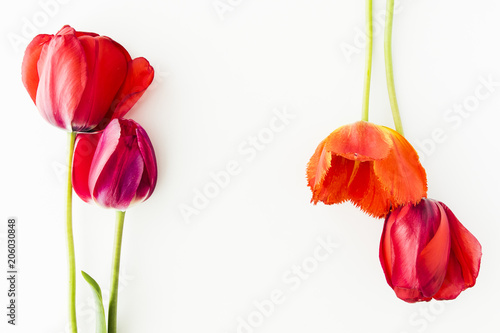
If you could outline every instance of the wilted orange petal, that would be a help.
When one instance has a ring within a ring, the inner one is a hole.
[[[326,175],[324,180],[321,185],[314,190],[312,201],[315,203],[321,201],[326,204],[332,204],[341,203],[349,199],[348,196],[348,185],[354,166],[354,161],[338,156],[331,156],[331,166]]]
[[[361,161],[366,161],[379,160],[384,158],[389,154],[391,143],[387,135],[383,130],[383,127],[364,121],[359,121],[352,124],[343,126],[337,129],[328,136],[326,140],[326,149],[334,153],[349,159],[355,159]]]
[[[391,197],[383,188],[380,182],[373,171],[373,162],[360,162],[359,166],[348,187],[348,196],[351,202],[368,214],[375,217],[384,217],[390,209]]]
[[[308,185],[314,193],[317,186],[321,184],[325,177],[331,164],[331,153],[327,153],[325,147],[325,140],[323,140],[318,146],[315,152],[308,163],[307,167],[307,171]]]
[[[418,156],[415,150],[405,138],[397,132],[389,128],[380,126],[382,127],[392,142],[392,148],[387,157],[381,160],[374,161],[374,172],[386,190],[390,193],[393,198],[393,208],[402,204],[419,202],[422,197],[426,197],[427,189],[427,183],[425,170],[420,163]]]

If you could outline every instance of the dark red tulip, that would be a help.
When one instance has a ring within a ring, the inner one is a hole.
[[[380,245],[380,260],[388,283],[393,289],[398,297],[407,302],[429,301],[433,298],[439,300],[446,300],[455,299],[463,290],[474,286],[479,272],[481,257],[481,245],[477,240],[459,221],[448,207],[441,202],[425,198],[416,205],[407,205],[399,207],[390,213],[386,218]]]
[[[22,67],[22,81],[44,119],[53,125],[68,131],[85,132],[101,130],[113,119],[122,117],[140,98],[152,81],[155,72],[145,58],[132,59],[125,48],[110,38],[93,33],[79,32],[66,25],[55,35],[39,35],[34,38],[25,51]]]
[[[113,119],[103,132],[91,134],[78,134],[76,138],[72,174],[73,188],[80,198],[87,202],[94,201],[101,206],[124,211],[132,204],[144,201],[150,197],[156,185],[157,177],[157,167],[154,149],[146,132],[139,124],[132,120],[126,119]]]

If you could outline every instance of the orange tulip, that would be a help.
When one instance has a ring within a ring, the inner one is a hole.
[[[307,167],[308,184],[313,194],[312,201],[315,205],[319,200],[326,204],[333,204],[350,201],[366,213],[375,217],[384,217],[390,210],[407,203],[417,204],[426,194],[427,190],[426,173],[419,161],[417,153],[408,141],[397,132],[389,128],[364,121],[360,121],[338,128],[319,144]]]

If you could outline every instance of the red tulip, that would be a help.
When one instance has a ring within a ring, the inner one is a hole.
[[[386,218],[380,245],[380,260],[388,283],[393,289],[398,297],[407,302],[428,301],[433,298],[439,300],[447,300],[454,299],[465,289],[474,286],[479,272],[481,256],[481,245],[473,235],[462,225],[449,208],[442,203],[431,199],[423,199],[418,205],[405,205],[394,210]]]
[[[404,204],[419,202],[421,198],[426,196],[427,187],[425,171],[419,161],[417,153],[404,137],[392,129],[363,121],[358,122],[340,127],[333,132],[319,144],[307,167],[308,184],[312,191],[313,196],[311,201],[315,204],[320,201],[326,204],[335,204],[350,201],[367,213],[376,217],[383,217],[392,209]]]
[[[85,132],[100,130],[112,119],[121,117],[130,110],[152,82],[154,71],[145,58],[137,58],[132,60],[128,52],[119,44],[108,37],[98,35],[94,33],[79,32],[66,25],[55,35],[37,35],[28,46],[25,53],[22,66],[22,80],[27,90],[43,117],[51,124],[68,131]]]
[[[91,134],[78,134],[76,138],[72,174],[73,188],[80,198],[87,202],[93,200],[101,206],[124,211],[132,204],[144,201],[150,197],[155,187],[157,179],[157,168],[155,154],[150,140],[144,129],[136,121],[125,119],[113,119],[103,132]]]

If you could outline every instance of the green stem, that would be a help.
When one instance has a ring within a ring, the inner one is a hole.
[[[372,57],[373,43],[373,35],[372,12],[372,0],[366,0],[366,37],[365,60],[365,69],[364,88],[363,93],[362,116],[362,120],[368,121],[369,107],[370,86],[371,80]]]
[[[125,214],[125,211],[116,211],[116,223],[114,245],[114,249],[112,267],[112,274],[111,281],[110,296],[108,316],[108,333],[116,333],[117,327],[117,312],[118,296],[119,274],[120,265],[121,247]]]
[[[404,135],[401,119],[396,96],[395,88],[393,71],[392,50],[392,31],[394,8],[394,0],[387,0],[386,7],[386,20],[385,24],[384,45],[386,76],[389,98],[396,130],[402,135]]]
[[[68,132],[68,147],[69,151],[68,156],[67,190],[66,211],[66,230],[67,240],[69,272],[69,305],[70,325],[71,333],[77,333],[76,303],[76,291],[75,260],[75,254],[72,221],[72,179],[71,175],[72,171],[72,165],[73,155],[76,133],[74,132]]]

